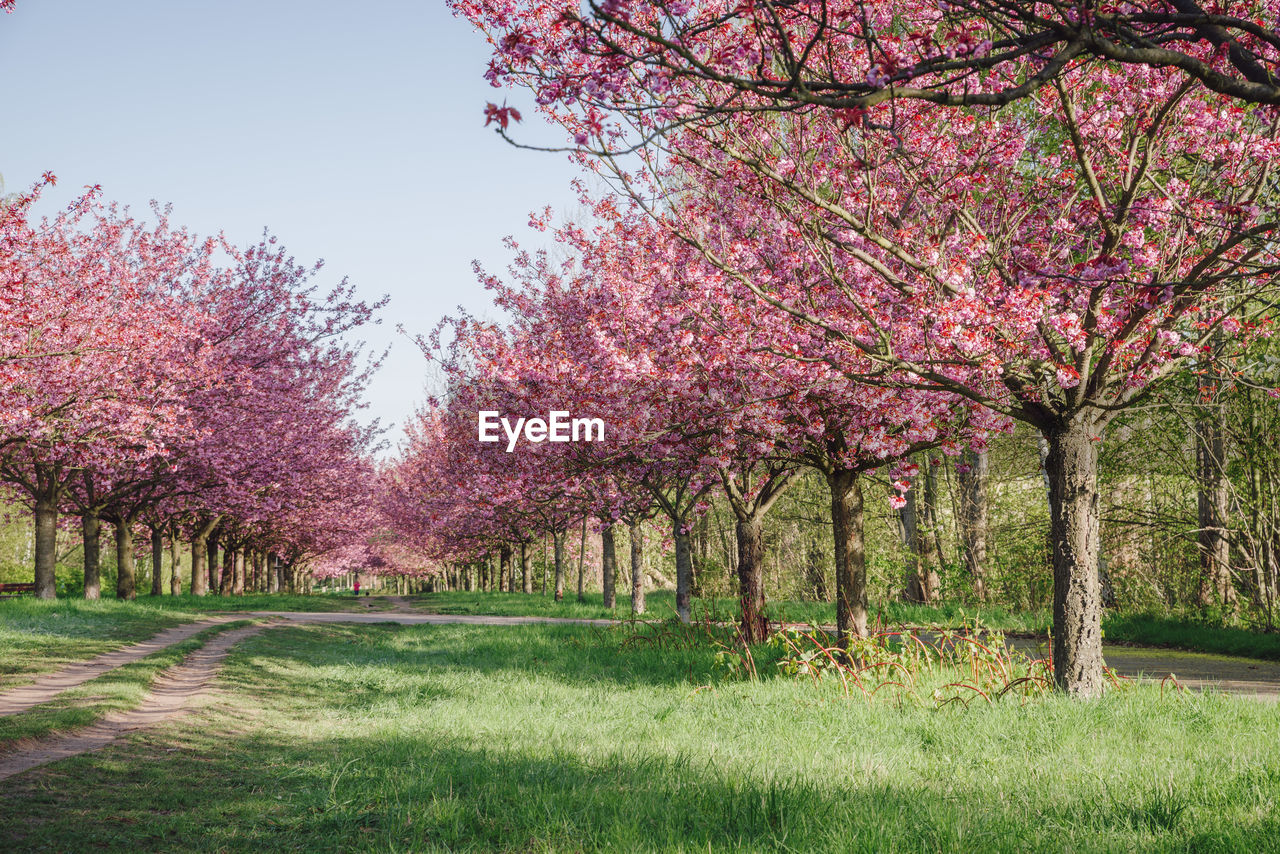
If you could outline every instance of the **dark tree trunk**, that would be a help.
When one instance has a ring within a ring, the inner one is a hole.
[[[676,577],[676,608],[678,617],[682,623],[691,623],[691,613],[692,561],[689,534],[683,530],[684,520],[674,520],[673,525],[673,534],[675,542]]]
[[[565,531],[556,529],[553,533],[554,563],[555,567],[554,592],[554,601],[559,602],[563,601],[565,586],[565,553],[564,545]]]
[[[230,542],[223,545],[222,553],[221,570],[218,588],[219,596],[228,596],[232,594],[235,577],[234,559],[235,551],[230,546]]]
[[[150,533],[152,573],[150,596],[163,596],[162,572],[164,548],[163,535],[159,526],[153,526]]]
[[[601,531],[602,553],[602,587],[604,607],[611,609],[616,608],[616,576],[617,558],[615,538],[615,525],[610,521],[605,521]]]
[[[839,470],[828,473],[826,477],[830,493],[836,580],[837,627],[839,642],[845,646],[851,636],[865,637],[867,633],[867,594],[864,531],[864,508],[860,477],[857,471]]]
[[[764,590],[764,560],[765,554],[762,518],[747,519],[737,519],[735,527],[735,532],[738,549],[738,562],[737,569],[741,615],[740,626],[743,641],[747,643],[759,643],[768,637],[768,620],[763,611],[765,603]]]
[[[587,517],[583,517],[579,554],[577,581],[577,602],[585,602],[584,576],[586,549],[587,523]]]
[[[181,542],[176,527],[171,527],[169,544],[171,574],[170,579],[170,595],[175,596],[180,596],[182,592],[182,586],[180,570],[180,552]]]
[[[81,514],[81,520],[83,547],[84,583],[84,599],[89,600],[99,600],[101,595],[101,520],[96,510],[88,510]]]
[[[56,570],[57,494],[54,488],[40,490],[34,501],[34,580],[37,598],[50,599],[56,598]]]
[[[1099,696],[1103,688],[1103,662],[1101,638],[1101,609],[1099,575],[1099,517],[1097,483],[1097,425],[1083,413],[1045,432],[1047,447],[1045,469],[1049,487],[1050,527],[1053,550],[1054,598],[1053,654],[1055,683],[1060,690],[1084,698]]]
[[[987,598],[986,583],[987,543],[988,518],[987,514],[986,487],[989,470],[988,453],[976,452],[970,449],[965,452],[963,459],[966,469],[960,472],[958,478],[959,506],[959,522],[962,556],[966,571],[970,578],[975,596],[980,601],[985,602]]]
[[[643,615],[646,610],[644,582],[643,525],[642,520],[637,518],[632,520],[629,525],[629,536],[631,579],[631,599],[632,611],[634,615]]]
[[[532,555],[529,549],[529,542],[526,540],[520,542],[520,553],[522,592],[526,594],[532,594],[533,590],[532,563]]]
[[[497,589],[500,591],[510,592],[511,588],[512,562],[513,555],[510,545],[505,544],[501,546],[499,556],[499,565]]]
[[[114,520],[117,566],[117,576],[116,595],[118,599],[131,600],[136,598],[135,553],[131,521],[126,516]]]
[[[219,545],[220,533],[216,528],[207,536],[208,574],[208,588],[210,592],[221,592],[219,564]]]

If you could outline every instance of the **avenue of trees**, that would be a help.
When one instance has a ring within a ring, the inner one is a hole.
[[[582,195],[591,217],[559,229],[560,256],[520,258],[511,283],[492,283],[513,321],[503,330],[462,318],[442,362],[454,384],[446,398],[428,409],[405,462],[434,472],[397,481],[425,515],[519,543],[537,526],[557,532],[586,513],[607,524],[649,511],[669,520],[676,553],[678,610],[687,618],[690,530],[712,491],[722,492],[734,516],[744,637],[759,638],[761,523],[803,467],[820,471],[829,485],[841,633],[865,630],[862,476],[888,466],[901,505],[912,501],[920,468],[909,455],[931,448],[970,461],[996,433],[1023,424],[1041,436],[1051,535],[1055,677],[1060,689],[1086,697],[1102,690],[1099,453],[1110,430],[1194,375],[1200,403],[1223,400],[1242,388],[1274,386],[1256,349],[1269,337],[1276,272],[1276,166],[1280,117],[1274,106],[1275,3],[1244,4],[1229,14],[1188,4],[1157,4],[1153,12],[1089,4],[608,2],[582,10],[561,0],[456,2],[494,45],[490,82],[530,92],[543,114],[564,127],[575,157],[616,192]],[[1211,409],[1195,419],[1206,586],[1229,599],[1230,552],[1222,419]],[[607,444],[527,444],[514,454],[472,441],[477,407],[529,417],[555,410],[604,417],[611,431]],[[521,115],[506,105],[489,105],[487,119],[508,135]]]
[[[393,461],[372,462],[372,434],[350,421],[368,369],[343,337],[375,312],[344,284],[327,293],[271,239],[248,249],[187,234],[163,214],[145,224],[90,195],[54,220],[32,221],[28,194],[0,208],[0,481],[32,512],[38,592],[51,596],[58,518],[73,517],[83,530],[85,595],[97,595],[98,525],[115,528],[119,597],[131,597],[134,538],[192,545],[192,591],[234,592],[257,563],[432,576],[447,586],[533,590],[537,556],[548,547],[554,596],[562,598],[595,535],[606,606],[624,589],[641,613],[655,538],[672,552],[676,615],[692,620],[692,600],[730,563],[743,642],[765,638],[767,589],[834,599],[840,640],[867,633],[874,597],[1010,599],[1018,573],[1047,579],[1039,601],[1052,606],[1054,676],[1059,689],[1086,698],[1103,690],[1101,612],[1112,600],[1258,611],[1270,622],[1280,560],[1280,463],[1274,446],[1280,366],[1272,336],[1280,253],[1279,3],[1088,3],[637,0],[452,0],[494,47],[487,78],[510,93],[484,120],[518,145],[522,97],[564,132],[565,150],[585,171],[577,221],[535,216],[549,247],[517,254],[505,275],[478,270],[504,316],[500,323],[459,315],[418,341],[445,383],[417,412]],[[547,441],[556,417],[600,419],[604,441]],[[520,435],[479,442],[481,411],[521,421]],[[1043,521],[1043,537],[1001,534],[996,513]],[[900,570],[886,583],[882,521],[891,522]],[[768,578],[785,547],[788,583]],[[223,543],[225,571],[206,560]]]
[[[270,235],[254,246],[236,247],[221,238],[200,238],[173,224],[162,208],[146,221],[101,200],[95,189],[52,218],[37,219],[30,211],[44,186],[0,202],[0,480],[10,500],[28,508],[34,527],[34,578],[37,596],[54,597],[58,526],[75,526],[82,534],[84,597],[100,597],[101,534],[107,525],[114,533],[116,597],[135,597],[135,555],[140,541],[150,547],[152,594],[180,593],[184,579],[196,595],[294,588],[297,568],[342,561],[368,534],[374,471],[368,456],[373,433],[351,421],[371,365],[342,336],[370,320],[378,306],[360,302],[346,281],[324,291],[315,283],[320,267],[299,265]],[[166,549],[172,566],[170,591],[162,591],[160,567]]]

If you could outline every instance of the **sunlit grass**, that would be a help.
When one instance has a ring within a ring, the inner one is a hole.
[[[414,851],[456,850],[657,851],[732,850],[855,851],[1268,851],[1280,848],[1280,744],[1275,706],[1226,696],[1175,695],[1140,686],[1086,704],[1059,698],[948,706],[841,695],[837,685],[778,675],[763,653],[758,682],[721,677],[710,645],[623,646],[626,628],[329,625],[270,629],[234,649],[217,700],[197,715],[119,746],[8,781],[0,849],[323,850]]]

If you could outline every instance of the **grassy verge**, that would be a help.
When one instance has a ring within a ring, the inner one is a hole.
[[[1140,614],[1136,615],[1111,615],[1106,618],[1103,624],[1106,640],[1270,660],[1280,660],[1280,634],[1260,632],[1245,628],[1209,624],[1191,619],[1180,617]]]
[[[943,707],[841,697],[830,681],[818,685],[767,673],[758,683],[719,679],[708,646],[621,646],[619,631],[569,626],[325,626],[279,628],[244,641],[229,657],[220,699],[189,718],[93,755],[78,757],[7,781],[0,849],[23,850],[678,851],[1274,851],[1280,849],[1280,741],[1258,734],[1274,732],[1275,708],[1225,696],[1161,696],[1156,688],[1132,689],[1086,704],[1051,697],[1023,707],[1014,702]]]
[[[0,717],[0,753],[6,752],[18,740],[38,737],[91,724],[110,712],[131,710],[140,704],[150,689],[155,677],[164,670],[181,663],[184,658],[202,646],[215,635],[229,629],[252,624],[248,619],[212,627],[186,640],[137,661],[112,670],[93,680],[63,692],[51,701],[15,715]]]
[[[175,597],[165,596],[148,599],[148,604],[160,609],[202,614],[212,612],[281,611],[330,612],[366,609],[366,601],[377,601],[377,597],[356,597],[350,594],[317,594],[309,595],[248,593],[238,596],[223,596],[213,595],[198,597],[187,594]]]
[[[620,595],[616,609],[605,609],[601,593],[587,593],[584,602],[577,602],[576,594],[570,593],[558,604],[552,597],[536,594],[451,591],[409,597],[412,604],[432,613],[519,616],[525,615],[582,618],[605,618],[628,619],[632,614],[629,599]],[[895,602],[885,602],[871,606],[871,619],[885,624],[929,626],[957,626],[978,620],[987,627],[1008,631],[1029,632],[1046,631],[1049,624],[1049,612],[1013,612],[997,606],[963,606],[952,604],[926,606]],[[799,623],[832,624],[836,621],[834,603],[786,601],[768,603],[766,609],[771,619]],[[739,612],[737,600],[729,598],[710,599],[694,598],[692,608],[695,617],[732,621]],[[652,591],[646,597],[646,619],[669,619],[676,615],[674,595],[671,591]]]

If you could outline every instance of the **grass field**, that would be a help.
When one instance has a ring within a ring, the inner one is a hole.
[[[1280,851],[1280,719],[1274,706],[1225,696],[1161,695],[1157,688],[1132,688],[1086,704],[1055,698],[936,708],[926,701],[844,699],[832,681],[817,684],[778,675],[763,657],[759,682],[724,678],[708,645],[651,647],[624,643],[627,630],[564,626],[328,626],[272,628],[233,650],[216,696],[191,716],[107,749],[0,783],[6,818],[0,829],[0,849],[13,850],[707,851]]]
[[[451,591],[409,597],[410,601],[427,611],[450,614],[531,615],[582,618],[605,618],[628,619],[632,614],[629,597],[620,594],[615,609],[604,608],[602,593],[586,593],[585,602],[578,602],[575,593],[567,593],[563,601],[557,604],[552,597],[538,594]],[[1046,630],[1050,620],[1048,612],[1013,612],[996,606],[962,606],[948,603],[936,606],[911,605],[899,602],[874,603],[870,609],[871,619],[885,624],[931,626],[937,625],[956,626],[979,619],[983,625],[1008,631],[1033,632]],[[834,603],[806,601],[767,602],[766,611],[771,619],[797,623],[834,624],[836,616]],[[738,601],[732,598],[710,599],[693,598],[693,618],[732,621],[738,613]],[[646,594],[646,619],[668,619],[676,616],[674,592],[660,589]]]

